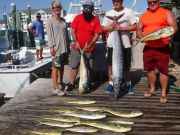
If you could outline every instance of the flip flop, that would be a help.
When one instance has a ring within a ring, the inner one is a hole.
[[[155,96],[157,95],[153,92],[147,91],[144,93],[144,97],[150,97]]]
[[[160,103],[164,103],[163,104],[167,103],[168,99],[167,100],[167,96],[161,96],[160,99]]]

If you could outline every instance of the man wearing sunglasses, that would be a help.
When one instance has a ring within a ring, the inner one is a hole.
[[[78,73],[78,68],[80,64],[80,54],[79,50],[81,49],[85,50],[85,54],[87,67],[89,71],[90,75],[90,80],[92,83],[93,79],[93,69],[92,71],[93,63],[93,57],[94,57],[93,53],[95,48],[95,44],[99,36],[99,32],[100,34],[102,31],[102,30],[99,19],[93,15],[94,5],[94,3],[90,0],[84,0],[83,5],[82,4],[83,9],[82,14],[80,14],[76,16],[71,24],[71,28],[72,36],[74,43],[72,46],[71,50],[70,55],[71,72],[69,82],[67,85],[66,91],[70,91],[74,89],[74,82]]]
[[[169,44],[170,39],[171,38],[167,37],[166,38],[156,39],[158,40],[149,41],[145,42],[145,47],[143,52],[144,70],[148,72],[148,76],[149,84],[150,85],[149,90],[144,93],[144,97],[150,97],[155,95],[155,87],[156,75],[155,71],[157,68],[160,74],[161,91],[162,89],[160,100],[161,103],[166,103],[167,101],[167,95],[168,79],[168,75],[169,55],[169,49],[170,51]],[[168,10],[160,7],[160,0],[147,0],[148,6],[148,8],[146,12],[141,15],[137,31],[137,36],[141,38],[146,35],[147,35],[157,30],[165,27],[172,26],[174,29],[174,34],[177,30],[177,26],[176,21],[172,13]]]
[[[64,66],[66,62],[67,59],[66,59],[68,48],[68,34],[65,20],[60,16],[61,14],[62,5],[61,4],[58,0],[54,0],[51,4],[52,14],[53,14],[52,16],[48,18],[46,29],[47,30],[48,42],[48,46],[50,47],[50,51],[52,58],[52,72],[53,90],[53,94],[56,95],[60,96],[65,95],[64,88],[63,78],[64,70]]]
[[[108,26],[111,25],[115,25],[112,27],[116,28],[113,30],[120,31],[121,33],[121,37],[123,46],[123,50],[122,48],[124,59],[123,57],[124,72],[125,80],[129,95],[130,94],[134,94],[134,90],[131,83],[131,75],[130,71],[131,63],[131,52],[130,33],[131,31],[135,31],[136,29],[136,19],[133,11],[123,6],[123,0],[112,0],[114,8],[106,13],[105,17],[102,25],[104,26],[103,29],[104,31],[112,31],[112,28]],[[112,40],[114,39],[114,34],[110,32],[109,33],[109,35],[107,39],[107,46],[108,56],[107,54],[108,71],[109,83],[106,89],[106,93],[110,93],[112,92],[114,88],[113,88],[112,69],[112,61],[113,49],[116,49],[116,47],[114,47],[114,45],[116,41]],[[106,16],[121,16],[119,15],[123,15],[122,17],[115,22],[107,17]],[[115,37],[118,38],[120,37]],[[116,58],[119,59],[121,58]]]

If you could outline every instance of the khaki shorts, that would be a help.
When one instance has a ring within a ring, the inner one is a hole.
[[[72,48],[70,54],[70,64],[71,68],[75,68],[75,69],[79,67],[80,63],[80,58],[81,56],[79,51],[75,49]],[[94,53],[85,52],[84,54],[85,58],[86,65],[88,69],[93,69],[93,63],[94,57]]]

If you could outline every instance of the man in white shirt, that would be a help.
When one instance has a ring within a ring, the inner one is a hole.
[[[136,19],[133,11],[130,9],[123,7],[123,0],[112,0],[114,8],[114,9],[111,10],[107,12],[103,21],[104,31],[111,30],[113,29],[108,29],[108,25],[109,26],[113,24],[114,28],[114,30],[120,31],[121,33],[122,42],[123,46],[123,57],[124,57],[123,61],[124,74],[127,87],[129,95],[130,94],[134,94],[134,90],[131,84],[131,75],[130,71],[131,63],[131,50],[130,33],[131,31],[135,31],[136,29]],[[114,34],[111,32],[109,32],[109,35],[107,39],[108,54],[107,57],[108,65],[108,69],[109,83],[106,90],[108,94],[109,93],[113,91],[112,68],[112,59],[113,49],[116,49],[115,47],[113,48],[113,46],[116,41],[114,41]],[[117,16],[121,15],[124,14],[120,19],[115,22],[112,20],[106,17],[107,16]]]

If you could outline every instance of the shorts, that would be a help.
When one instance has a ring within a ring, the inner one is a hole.
[[[35,45],[37,50],[39,50],[43,49],[43,48],[45,45],[45,41],[43,40],[35,40]]]
[[[146,46],[145,47],[143,53],[144,70],[149,72],[151,71],[155,71],[155,69],[158,69],[159,72],[164,74],[167,75],[168,75],[169,58],[170,54],[170,50],[169,46],[167,46],[160,48],[154,48]]]
[[[80,63],[80,58],[81,56],[79,50],[77,50],[73,48],[72,47],[70,54],[70,64],[71,68],[76,69],[79,67]],[[93,52],[85,52],[84,54],[86,65],[88,69],[93,69],[94,54]]]
[[[131,66],[131,48],[123,48],[123,68],[126,70],[130,70]],[[107,64],[110,66],[112,66],[112,58],[113,48],[108,47],[107,54]]]
[[[67,53],[64,53],[59,56],[52,57],[52,66],[56,68],[58,68],[62,67],[67,64],[68,58],[67,57]]]

